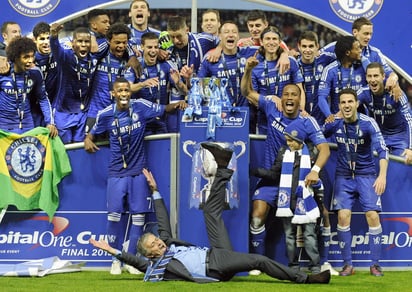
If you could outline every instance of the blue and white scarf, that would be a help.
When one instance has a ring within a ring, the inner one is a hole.
[[[297,201],[295,209],[295,213],[292,219],[291,223],[296,224],[316,223],[317,218],[320,216],[320,212],[316,202],[314,198],[312,186],[307,188],[303,186],[298,186],[296,191]]]
[[[148,282],[146,281],[154,282],[158,282],[163,280],[167,264],[170,262],[174,255],[174,252],[168,250],[156,261],[150,261],[149,267],[148,265],[143,281]]]
[[[287,149],[284,154],[282,165],[279,187],[278,201],[276,215],[278,217],[292,217],[293,215],[292,211],[290,207],[292,194],[292,183],[293,171],[295,159],[295,155],[296,151],[291,151]],[[300,158],[300,164],[299,179],[298,186],[302,186],[302,188],[305,188],[305,178],[311,169],[311,162],[308,147],[304,144]]]

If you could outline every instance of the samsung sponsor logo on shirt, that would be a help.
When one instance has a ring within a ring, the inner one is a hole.
[[[351,145],[361,145],[365,144],[365,140],[362,138],[355,139],[351,138],[347,139],[343,137],[340,137],[336,136],[336,140],[338,143],[345,144],[347,143]]]

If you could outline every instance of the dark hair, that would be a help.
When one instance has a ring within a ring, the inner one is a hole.
[[[318,37],[316,33],[312,31],[304,31],[300,36],[298,40],[299,45],[303,39],[311,41],[314,41],[317,46],[319,44],[318,39]]]
[[[8,60],[12,62],[14,62],[23,54],[31,52],[35,53],[37,49],[35,42],[30,38],[26,37],[15,37],[6,48],[6,52]]]
[[[373,23],[368,19],[364,17],[360,17],[355,20],[352,25],[352,30],[357,29],[355,30],[360,30],[363,25],[373,25]]]
[[[221,24],[221,25],[219,29],[219,32],[221,32],[222,28],[225,24],[233,24],[237,27],[238,27],[237,23],[233,21],[229,20],[225,21]]]
[[[263,40],[264,35],[270,32],[275,33],[279,36],[280,41],[282,41],[282,36],[278,28],[274,26],[267,26],[262,32],[260,36],[260,39]],[[263,46],[261,45],[259,49],[259,53],[263,55],[265,54],[265,52]],[[282,53],[283,49],[279,46],[279,47],[276,53],[279,55]]]
[[[111,25],[108,30],[106,34],[106,38],[109,40],[111,40],[113,36],[114,35],[123,34],[127,34],[127,39],[130,39],[131,33],[130,29],[126,24],[122,23],[116,23],[112,25]]]
[[[33,28],[33,34],[34,38],[36,38],[41,34],[49,33],[50,35],[50,25],[46,22],[42,22],[44,21],[37,23]]]
[[[287,87],[294,87],[298,89],[299,97],[301,94],[301,90],[299,86],[297,84],[293,83],[290,83],[285,85],[283,90]]]
[[[114,82],[114,84],[119,83],[128,83],[129,85],[129,82],[126,78],[122,77],[117,77]]]
[[[346,52],[351,50],[353,46],[353,44],[358,40],[353,36],[342,36],[340,37],[339,37],[335,45],[335,52],[337,60],[342,61],[346,54]]]
[[[135,2],[144,2],[147,6],[147,7],[149,11],[150,9],[148,1],[144,0],[133,0],[130,4],[129,9],[130,11],[132,7]]]
[[[144,45],[146,41],[147,40],[151,40],[155,39],[158,40],[158,38],[159,38],[157,34],[153,32],[148,32],[144,33],[141,37],[141,44]]]
[[[7,29],[8,24],[9,25],[12,25],[17,24],[18,26],[18,23],[13,21],[5,21],[7,22],[3,22],[1,28],[1,33],[6,33]]]
[[[185,17],[181,16],[172,16],[168,19],[167,26],[167,30],[170,31],[176,31],[182,29],[186,27],[186,21]]]
[[[202,13],[202,20],[203,22],[203,18],[204,14],[209,13],[214,13],[216,15],[217,21],[221,22],[220,21],[220,14],[218,10],[214,9],[208,9]]]
[[[260,19],[261,19],[265,22],[267,22],[267,18],[265,13],[264,11],[255,9],[248,12],[246,19],[246,21],[254,21]]]
[[[357,92],[354,89],[350,88],[345,88],[341,90],[340,90],[338,94],[339,101],[340,101],[340,97],[344,94],[350,94],[354,96],[356,101],[358,100],[357,96]]]
[[[80,27],[76,28],[73,32],[72,37],[73,35],[73,39],[76,39],[78,34],[80,34],[85,33],[90,35],[91,37],[91,34],[88,28],[84,27]]]
[[[265,28],[262,32],[260,36],[261,41],[262,40],[265,34],[271,32],[278,34],[280,40],[281,39],[282,41],[282,35],[278,28],[274,26],[269,26]]]
[[[385,72],[383,67],[380,63],[376,62],[372,62],[368,64],[366,68],[366,73],[368,70],[369,69],[378,68],[381,74],[384,75],[385,75]]]
[[[107,15],[110,19],[110,15],[108,10],[102,9],[93,9],[88,12],[87,17],[89,23],[94,20],[99,16],[103,15]]]

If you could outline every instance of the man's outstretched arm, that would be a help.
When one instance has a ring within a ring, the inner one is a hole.
[[[164,201],[160,193],[159,194],[157,183],[152,173],[148,169],[143,169],[143,173],[145,176],[150,189],[151,189],[152,195],[154,202],[155,210],[158,223],[158,228],[159,236],[162,240],[166,241],[173,237],[170,224],[169,214],[164,203]]]

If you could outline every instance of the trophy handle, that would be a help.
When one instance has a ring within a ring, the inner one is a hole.
[[[192,154],[190,153],[189,152],[187,148],[190,145],[195,145],[196,143],[196,142],[192,140],[188,140],[184,142],[183,145],[183,149],[184,153],[190,157],[191,158],[192,158]]]
[[[242,141],[236,141],[232,144],[235,146],[240,146],[241,148],[241,149],[240,153],[236,155],[236,157],[237,159],[242,156],[245,152],[246,150],[246,146],[244,142]]]

